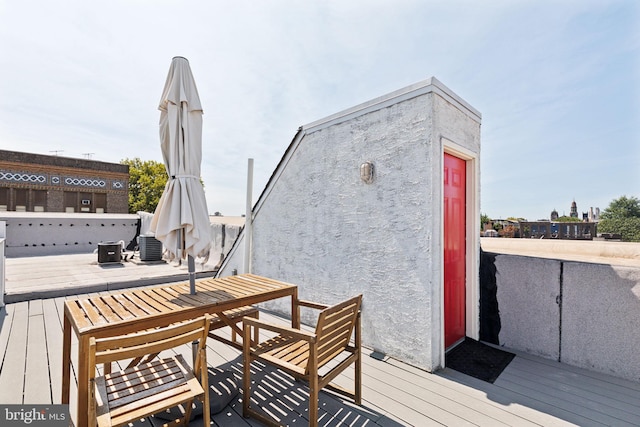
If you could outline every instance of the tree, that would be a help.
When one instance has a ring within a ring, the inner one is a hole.
[[[141,211],[152,213],[154,212],[163,192],[168,178],[164,164],[156,161],[143,161],[138,158],[121,160],[121,164],[129,165],[129,171],[130,175],[129,182],[129,213],[134,213]]]
[[[623,241],[634,242],[640,242],[640,200],[635,197],[629,197],[624,196],[613,200],[607,208],[601,213],[599,222],[597,227],[599,233],[609,233],[620,234]]]
[[[487,224],[491,222],[491,220],[489,216],[485,214],[481,214],[480,221],[480,230],[483,231],[484,229],[485,224]]]
[[[626,218],[634,218],[632,217],[640,218],[640,199],[633,197],[620,196],[622,197],[613,200],[610,204],[601,214],[600,218],[603,219]]]

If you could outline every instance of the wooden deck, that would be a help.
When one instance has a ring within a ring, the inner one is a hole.
[[[322,391],[320,401],[321,426],[428,426],[435,425],[458,426],[601,426],[605,425],[640,426],[640,382],[631,382],[519,353],[493,385],[447,369],[434,375],[390,358],[376,359],[366,350],[363,362],[363,405],[359,407],[328,392]],[[60,402],[61,377],[63,297],[10,304],[0,311],[0,404],[48,404]],[[253,396],[262,405],[289,425],[305,425],[307,388],[287,375],[255,364],[252,368],[256,376],[261,376],[260,387]],[[242,366],[240,351],[211,339],[208,343],[208,364],[230,370],[240,377]],[[255,426],[261,424],[241,416],[241,401],[239,397],[213,418],[214,426]],[[344,385],[352,385],[351,370],[337,378]],[[264,311],[261,319],[283,321]],[[149,427],[155,423],[151,419],[135,424]],[[74,401],[76,388],[73,383],[70,398]],[[186,345],[183,352],[188,355],[190,350]],[[190,425],[202,426],[201,420]],[[75,414],[73,402],[70,411]]]

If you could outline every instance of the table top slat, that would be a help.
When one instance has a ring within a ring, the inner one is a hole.
[[[144,297],[146,302],[150,305],[154,307],[158,312],[163,312],[180,307],[172,304],[165,299],[161,297],[152,290],[141,289],[138,294],[141,298]]]
[[[102,297],[94,298],[92,301],[97,309],[106,320],[106,321],[110,323],[119,321],[121,318],[113,309],[110,305],[106,304]]]
[[[213,301],[220,303],[233,299],[228,293],[222,290],[218,289],[209,289],[211,290],[207,290],[201,291],[204,293]]]
[[[232,286],[238,289],[269,289],[272,287],[266,286],[262,283],[256,282],[252,282],[245,280],[240,280],[235,276],[229,276],[220,280],[228,286]]]
[[[240,280],[242,284],[246,286],[250,286],[254,288],[258,287],[265,290],[265,291],[276,290],[288,287],[295,287],[295,285],[260,276],[248,274],[243,276]],[[231,276],[226,279],[236,284],[238,276]]]
[[[129,301],[141,310],[144,314],[140,316],[151,315],[160,312],[152,306],[147,302],[147,298],[137,292],[129,292],[124,295]]]
[[[113,295],[106,295],[101,298],[105,304],[109,306],[122,320],[130,319],[134,317],[132,313],[124,307],[122,305],[120,301]]]
[[[155,292],[167,302],[172,304],[179,308],[173,308],[176,310],[181,310],[193,306],[192,302],[181,297],[180,292],[175,291],[170,288],[172,287],[162,287],[164,288],[154,289],[154,293]]]
[[[196,290],[196,294],[190,294],[190,286],[187,284],[179,284],[170,287],[168,291],[173,292],[175,296],[183,297],[185,301],[188,301],[193,304],[200,304],[210,302],[206,295],[203,295],[203,293]]]
[[[91,323],[85,315],[83,310],[79,304],[79,300],[68,300],[64,302],[65,306],[65,312],[68,312],[69,316],[73,319],[72,326],[76,329],[82,329],[90,327]]]
[[[260,285],[268,288],[275,289],[279,289],[283,287],[283,285],[292,286],[296,286],[291,284],[284,282],[279,281],[265,277],[251,274],[248,274],[242,278],[245,283],[251,283],[256,285]]]
[[[144,311],[135,304],[124,294],[115,294],[111,296],[120,304],[120,306],[124,309],[130,314],[131,318],[137,318],[146,315],[146,312]]]
[[[243,283],[235,283],[227,278],[223,278],[220,282],[216,284],[219,289],[236,297],[252,294],[260,293],[264,291],[264,287],[258,286],[250,287]]]
[[[184,308],[184,303],[180,301],[180,305],[173,301],[174,298],[172,294],[168,293],[165,288],[154,288],[152,289],[145,290],[145,294],[154,299],[171,310],[180,310]]]
[[[107,322],[98,311],[94,306],[91,299],[83,299],[78,301],[85,315],[93,325],[97,325],[102,324]]]

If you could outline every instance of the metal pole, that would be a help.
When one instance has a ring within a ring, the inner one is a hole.
[[[192,255],[188,255],[188,269],[189,273],[190,293],[193,295],[197,294],[196,293],[195,282],[196,271],[195,273],[195,261]]]
[[[187,257],[188,266],[188,270],[190,289],[190,295],[196,295],[195,280],[195,261],[192,255],[188,254]],[[192,341],[192,359],[193,367],[195,370],[196,357],[197,355],[198,341]],[[184,239],[182,245],[184,249]],[[183,231],[184,234],[184,228]]]
[[[253,220],[252,205],[253,179],[253,159],[249,157],[248,162],[247,184],[246,205],[246,209],[244,233],[245,246],[244,263],[244,273],[251,273],[251,256],[252,234],[252,224]]]

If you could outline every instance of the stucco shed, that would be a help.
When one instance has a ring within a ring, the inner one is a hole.
[[[251,245],[251,272],[296,284],[301,298],[327,303],[334,303],[359,293],[363,294],[363,345],[431,371],[444,366],[444,257],[444,161],[446,152],[462,160],[466,174],[462,185],[467,194],[462,211],[464,218],[461,266],[465,274],[463,286],[463,334],[478,339],[478,303],[480,113],[433,77],[301,127],[254,206]],[[243,232],[220,268],[219,277],[243,271],[245,237]],[[288,313],[289,303],[274,301],[267,308]],[[372,180],[361,176],[366,163],[373,166]]]

